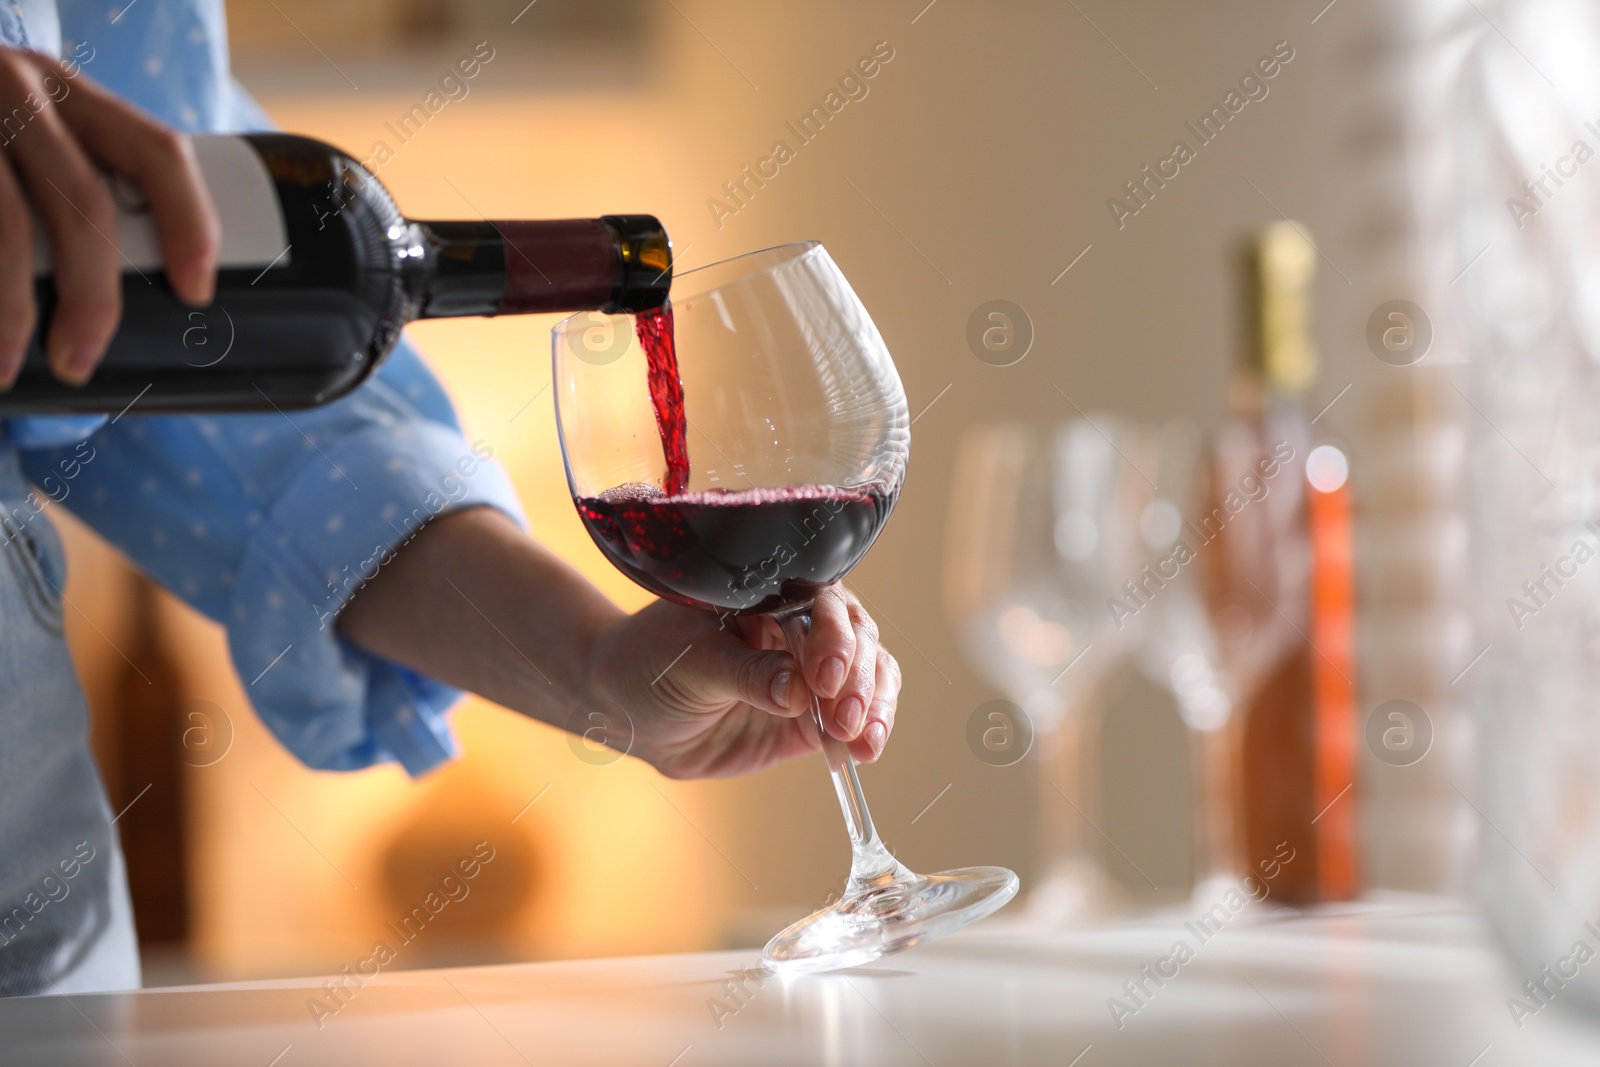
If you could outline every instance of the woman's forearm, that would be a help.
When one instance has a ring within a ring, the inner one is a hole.
[[[523,533],[509,517],[488,507],[453,512],[429,524],[361,589],[340,614],[336,629],[345,637],[370,652],[559,727],[571,728],[573,712],[585,698],[586,676],[595,637],[624,614],[581,575]]]

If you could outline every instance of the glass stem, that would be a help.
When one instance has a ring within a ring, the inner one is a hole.
[[[848,750],[847,744],[831,736],[825,727],[820,701],[814,694],[810,698],[810,714],[821,739],[821,745],[849,833],[852,851],[852,869],[847,893],[910,875],[887,850],[877,834],[857,772],[856,765]],[[809,609],[801,609],[777,618],[797,662],[804,662],[804,642],[811,620]]]
[[[1233,881],[1238,872],[1234,826],[1233,771],[1230,728],[1226,724],[1218,729],[1195,732],[1195,775],[1196,841],[1195,886],[1197,892],[1215,893],[1219,884]]]
[[[1085,843],[1081,826],[1082,812],[1088,801],[1079,763],[1081,728],[1078,709],[1070,709],[1055,730],[1041,731],[1034,742],[1040,780],[1037,791],[1041,807],[1040,813],[1041,855],[1051,873],[1065,872],[1084,858]]]

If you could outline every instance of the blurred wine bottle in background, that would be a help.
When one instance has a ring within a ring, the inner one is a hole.
[[[1294,851],[1273,880],[1273,896],[1286,903],[1348,899],[1356,893],[1355,705],[1352,542],[1347,460],[1335,445],[1319,445],[1301,400],[1316,379],[1317,357],[1310,330],[1310,289],[1317,253],[1298,224],[1279,222],[1265,229],[1242,255],[1246,353],[1232,387],[1232,415],[1213,443],[1207,509],[1200,525],[1213,542],[1204,553],[1210,606],[1223,665],[1241,714],[1235,716],[1242,867],[1250,871]]]

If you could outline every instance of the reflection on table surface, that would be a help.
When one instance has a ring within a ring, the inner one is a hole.
[[[852,971],[788,979],[761,976],[754,951],[390,973],[336,987],[311,979],[0,1001],[0,1061],[36,1064],[298,1064],[579,1063],[691,1067],[698,1064],[1129,1064],[1540,1065],[1592,1063],[1600,1056],[1600,1024],[1567,1009],[1559,999],[1517,1026],[1506,1005],[1522,982],[1501,962],[1475,913],[1459,902],[1423,896],[1395,896],[1303,915],[1273,912],[1253,904],[1203,927],[1177,915],[1074,933],[1033,934],[1000,918],[965,934]],[[1143,969],[1174,975],[1158,984]],[[1124,1007],[1113,1021],[1112,997]]]

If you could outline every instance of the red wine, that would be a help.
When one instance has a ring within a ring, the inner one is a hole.
[[[820,587],[841,578],[860,560],[891,513],[898,492],[876,485],[849,488],[815,485],[779,489],[721,490],[670,495],[653,485],[629,483],[577,501],[581,517],[597,545],[614,565],[653,594],[684,604],[741,614],[766,612],[811,599]]]
[[[196,137],[194,148],[222,221],[223,241],[215,300],[199,310],[179,302],[165,279],[151,221],[143,205],[120,204],[119,251],[124,259],[122,319],[102,364],[83,389],[60,384],[48,370],[42,342],[57,299],[48,266],[34,280],[41,321],[14,388],[0,395],[0,415],[64,412],[120,412],[137,400],[136,413],[289,409],[328,403],[361,384],[392,349],[404,325],[412,319],[562,311],[641,312],[661,305],[671,281],[671,246],[659,222],[641,214],[570,220],[421,222],[405,219],[383,186],[351,156],[323,142],[285,134],[252,134],[240,137]],[[41,238],[35,262],[47,263],[51,248]]]
[[[649,391],[667,465],[664,487],[665,495],[675,497],[684,492],[689,482],[689,463],[683,389],[675,349],[674,316],[669,302],[653,311],[637,315],[635,329],[647,361]]]

